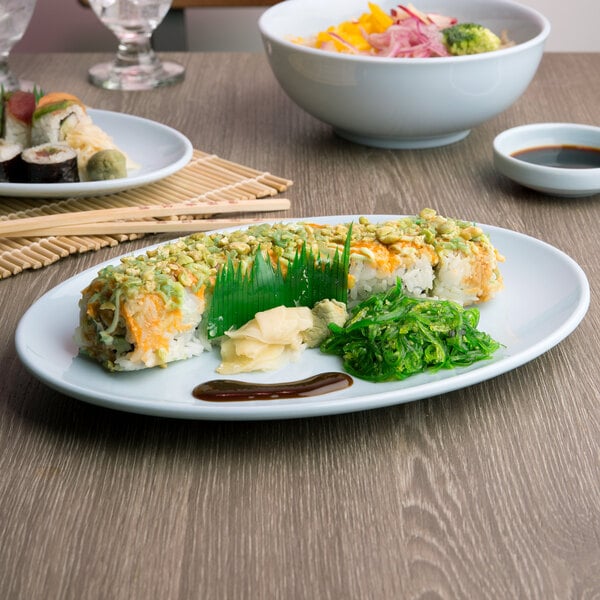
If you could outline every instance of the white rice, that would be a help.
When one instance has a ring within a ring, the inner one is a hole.
[[[478,302],[479,299],[478,294],[479,286],[473,284],[474,271],[475,267],[471,264],[473,257],[464,254],[458,251],[445,251],[440,254],[440,262],[436,269],[436,276],[432,292],[434,296],[445,299],[452,300],[464,306]]]
[[[4,142],[8,144],[16,144],[24,148],[28,147],[31,143],[31,134],[29,125],[13,117],[7,113],[5,117],[4,126]]]
[[[31,145],[37,145],[47,143],[57,143],[66,141],[66,135],[68,131],[81,121],[89,118],[82,107],[74,103],[62,110],[53,111],[33,120],[31,134]]]
[[[354,285],[349,289],[348,302],[350,308],[373,294],[383,292],[394,286],[398,278],[402,279],[403,287],[406,294],[415,297],[425,297],[431,292],[434,281],[434,269],[428,256],[421,256],[415,259],[411,266],[402,266],[389,273],[379,270],[368,261],[354,255],[351,260],[349,271],[350,279],[354,279]]]
[[[181,308],[184,326],[189,326],[188,330],[173,333],[170,338],[167,351],[159,356],[157,352],[151,351],[145,354],[141,361],[137,356],[133,361],[131,358],[135,351],[119,357],[115,362],[116,370],[131,371],[161,365],[169,362],[186,359],[200,354],[211,347],[206,337],[202,335],[196,325],[201,321],[205,306],[205,302],[201,300],[189,290],[185,288],[183,304]]]

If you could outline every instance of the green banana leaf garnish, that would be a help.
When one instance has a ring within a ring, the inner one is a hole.
[[[0,138],[3,138],[5,134],[4,127],[5,129],[5,108],[6,94],[3,83],[0,86]]]
[[[238,328],[253,318],[256,313],[280,306],[307,306],[312,308],[318,301],[325,299],[334,299],[346,303],[347,299],[351,233],[352,228],[350,225],[343,252],[336,251],[333,258],[316,255],[303,244],[287,267],[285,276],[279,262],[274,266],[258,249],[251,268],[245,271],[241,264],[235,265],[230,261],[218,271],[208,312],[207,331],[209,339],[220,337],[231,328]]]
[[[330,323],[331,335],[320,346],[322,352],[341,356],[346,371],[360,378],[374,382],[402,380],[414,374],[469,365],[477,361],[490,358],[501,345],[486,333],[477,329],[480,314],[477,308],[464,308],[453,301],[407,297],[402,290],[402,284],[399,279],[395,286],[384,292],[374,295],[362,302],[354,308],[349,319],[342,328]]]
[[[44,96],[45,92],[35,84],[34,85],[32,90],[35,100],[36,105],[39,102],[40,98]],[[0,97],[3,99],[10,94],[10,92],[6,92],[2,83],[0,86]]]
[[[43,89],[38,87],[35,83],[32,92],[34,95],[36,104],[36,106],[39,101],[45,94],[45,93]]]

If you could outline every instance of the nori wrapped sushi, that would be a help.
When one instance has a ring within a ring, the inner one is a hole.
[[[21,183],[26,181],[25,167],[21,156],[22,148],[19,144],[13,144],[0,140],[0,182]]]
[[[30,183],[67,183],[79,181],[79,176],[77,158],[77,154],[72,148],[65,144],[58,144],[48,143],[32,147],[24,150],[21,155],[26,169],[26,180]]]

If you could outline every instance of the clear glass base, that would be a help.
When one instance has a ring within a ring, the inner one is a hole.
[[[114,62],[100,63],[89,69],[88,78],[91,83],[101,88],[112,90],[141,91],[174,84],[184,79],[185,70],[183,66],[174,62],[153,61],[150,65],[138,64],[130,64],[123,67]]]

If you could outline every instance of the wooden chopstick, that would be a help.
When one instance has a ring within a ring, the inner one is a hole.
[[[134,222],[153,217],[209,215],[238,212],[254,212],[287,210],[291,207],[288,199],[280,198],[268,198],[257,200],[228,201],[184,202],[175,204],[156,206],[132,206],[54,214],[4,220],[0,220],[0,237],[22,237],[26,231],[28,235],[53,235],[66,227],[72,227],[85,224],[103,226],[96,230],[97,233],[109,233],[108,226],[125,219]],[[50,231],[50,234],[30,233],[33,231]],[[135,232],[127,230],[127,234]]]
[[[3,234],[2,238],[22,238],[68,236],[106,235],[142,233],[188,233],[208,231],[216,229],[261,222],[265,219],[255,218],[236,218],[232,219],[201,219],[167,220],[120,221],[93,223],[69,224],[56,227],[35,229],[18,232],[11,232]]]

